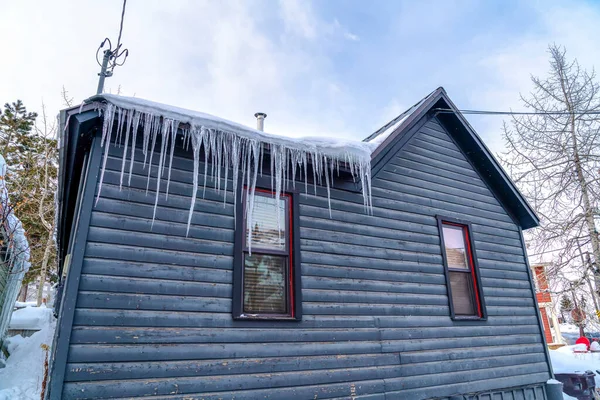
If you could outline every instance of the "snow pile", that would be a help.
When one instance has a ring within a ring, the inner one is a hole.
[[[15,308],[19,309],[20,308],[24,308],[29,306],[36,307],[37,305],[37,301],[32,301],[24,302],[16,301],[15,304]]]
[[[573,346],[572,347],[573,351],[576,352],[584,352],[588,351],[587,345],[582,343],[580,343]]]
[[[41,347],[42,343],[51,346],[53,338],[55,326],[55,320],[47,320],[40,331],[34,333],[31,337],[25,338],[17,336],[6,339],[8,348],[10,355],[6,361],[6,366],[0,370],[0,400],[12,400],[16,399],[25,400],[39,400],[41,392],[41,384],[43,380],[43,369],[45,354]]]
[[[560,324],[559,327],[560,327],[560,331],[566,333],[579,333],[579,329],[576,325],[570,324]]]
[[[593,341],[590,346],[590,350],[595,351],[600,351],[600,343]]]
[[[561,392],[563,384],[559,381],[555,379],[549,379],[546,383],[549,385],[560,385],[561,387]],[[563,399],[564,400],[577,400],[577,399],[565,393],[562,393]]]
[[[4,178],[7,172],[7,166],[4,159],[0,154],[0,223],[2,226],[3,233],[0,233],[0,239],[6,243],[7,250],[6,254],[10,254],[9,258],[0,260],[0,262],[7,263],[10,271],[8,279],[5,286],[4,301],[4,305],[0,311],[0,340],[5,335],[13,308],[15,302],[20,288],[23,277],[30,267],[30,251],[25,232],[20,220],[14,215]]]
[[[575,373],[583,373],[590,370],[597,374],[595,377],[596,387],[600,387],[600,377],[596,372],[596,370],[600,370],[600,358],[598,354],[592,353],[573,353],[575,346],[564,346],[556,350],[549,350],[554,374]]]
[[[127,167],[128,148],[130,152],[128,184],[130,182],[138,129],[143,129],[142,144],[145,168],[148,164],[148,189],[152,170],[151,166],[157,141],[160,137],[158,168],[156,175],[156,197],[154,209],[154,218],[161,189],[161,179],[166,178],[166,183],[162,183],[165,197],[168,196],[174,148],[178,131],[182,130],[184,143],[192,145],[194,161],[194,177],[191,203],[188,219],[188,233],[199,185],[200,149],[204,149],[203,187],[205,191],[208,176],[215,181],[217,193],[223,188],[225,199],[230,169],[232,174],[234,198],[237,202],[237,190],[240,179],[248,193],[249,209],[253,211],[255,190],[258,173],[262,174],[263,158],[266,152],[270,159],[271,188],[274,192],[277,201],[290,182],[294,185],[297,172],[305,181],[305,192],[308,193],[309,163],[316,195],[317,185],[325,184],[329,200],[331,186],[335,171],[339,172],[340,165],[347,167],[355,180],[361,181],[365,210],[371,211],[371,153],[373,145],[365,142],[347,141],[319,138],[308,138],[296,139],[273,135],[206,114],[130,97],[103,94],[89,98],[104,115],[104,123],[102,131],[102,145],[107,146],[111,141],[115,129],[115,143],[123,146],[120,182],[121,186]],[[98,195],[101,191],[108,152],[104,152]],[[252,217],[247,219],[247,226],[252,227]],[[252,229],[248,229],[250,245]],[[221,189],[221,179],[225,180]]]
[[[49,324],[49,323],[53,318],[53,311],[42,304],[40,307],[33,307],[29,306],[25,308],[19,309],[13,312],[11,320],[10,319],[9,329],[21,330],[38,330]]]

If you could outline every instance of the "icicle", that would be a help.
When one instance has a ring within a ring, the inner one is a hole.
[[[329,215],[331,219],[332,217],[331,207],[330,196],[330,185],[328,168],[327,159],[328,158],[324,157],[324,174],[326,181],[328,203]]]
[[[139,125],[141,117],[141,113],[137,111],[135,111],[133,119],[133,134],[132,138],[131,157],[129,172],[128,185],[131,185],[131,181],[132,173],[134,162],[136,146],[136,140],[138,132]]]
[[[255,140],[251,144],[250,148],[252,152],[254,163],[254,167],[253,171],[247,171],[249,178],[252,172],[252,176],[251,181],[249,186],[248,184],[248,203],[247,216],[246,218],[247,224],[246,228],[248,233],[248,249],[251,256],[252,239],[253,227],[253,220],[254,202],[258,171],[260,159],[259,153],[261,144]]]
[[[228,151],[224,151],[223,156],[223,165],[225,169],[224,186],[223,201],[223,205],[225,208],[226,204],[227,194],[228,181],[228,177],[230,161],[229,156],[230,152]],[[234,213],[235,215],[235,211],[234,209]]]
[[[239,158],[240,160],[240,145],[241,139],[236,137],[237,138],[233,138],[231,147],[232,153],[231,158],[232,164],[233,184],[234,208],[234,222],[237,218],[237,200],[238,196],[237,192],[238,186]]]
[[[192,197],[188,219],[186,234],[186,238],[189,234],[190,227],[195,205],[198,188],[198,180],[200,152],[201,142],[201,138],[194,134],[191,138],[192,143],[194,163],[193,168],[193,178]]]
[[[154,207],[151,228],[153,226],[155,219],[158,202],[159,198],[160,190],[160,183],[162,175],[164,165],[166,149],[168,145],[168,137],[169,129],[171,125],[171,121],[165,120],[163,119],[160,150],[159,161],[156,179],[156,191]]]
[[[98,194],[96,198],[96,205],[99,200],[102,188],[103,179],[105,171],[106,163],[109,151],[110,141],[112,133],[114,118],[114,114],[116,107],[111,104],[108,104],[105,113],[104,117],[102,135],[101,142],[101,146],[104,146],[104,154],[102,163]]]
[[[150,148],[145,152],[149,151],[150,155],[148,165],[148,174],[147,181],[146,194],[148,192],[152,168],[152,163],[154,152],[156,141],[160,127],[160,117],[158,116],[154,118],[151,135],[152,135],[152,144]],[[157,174],[160,174],[160,168],[157,172]]]
[[[127,152],[129,139],[130,130],[132,125],[132,116],[133,112],[131,112],[128,117],[127,119],[127,123],[125,129],[125,143],[123,153],[122,163],[121,167],[120,182],[119,187],[121,191],[122,188],[123,178],[127,156]]]
[[[179,124],[179,122],[171,119],[171,127],[170,131],[171,141],[171,145],[169,162],[168,173],[167,184],[166,188],[165,199],[168,199],[168,197],[170,182],[172,166],[174,151],[176,142],[176,138]]]
[[[143,167],[145,168],[146,167],[147,157],[147,153],[148,145],[151,134],[153,121],[154,119],[152,115],[150,114],[146,114],[144,120],[143,141],[142,145],[142,149],[144,157],[144,162]]]
[[[120,142],[124,119],[127,117],[128,110],[122,110],[118,113],[117,134],[115,138],[115,147],[117,144],[118,141],[119,143],[119,148],[120,146]]]
[[[208,136],[210,135],[210,131],[202,127],[201,132],[201,136],[202,142],[204,145],[204,150],[205,154],[204,161],[204,174],[203,193],[202,197],[204,198],[205,197],[205,193],[207,180],[208,162],[208,158],[210,154],[211,149],[209,143]]]
[[[232,127],[231,131],[221,130],[220,125],[211,124],[210,119],[166,112],[148,107],[143,111],[133,108],[122,108],[109,102],[99,107],[104,118],[102,130],[101,144],[104,148],[98,192],[100,196],[111,140],[115,136],[115,145],[124,141],[119,184],[122,188],[129,147],[131,145],[131,158],[129,162],[129,185],[132,178],[138,131],[142,136],[143,167],[148,163],[147,186],[148,192],[151,178],[156,178],[156,193],[153,222],[156,216],[161,182],[167,169],[165,199],[168,199],[169,189],[179,124],[172,116],[178,115],[188,128],[182,130],[182,146],[187,149],[191,145],[194,158],[193,197],[188,218],[187,235],[190,229],[199,185],[200,152],[204,151],[203,198],[205,194],[209,173],[212,180],[212,187],[218,194],[223,189],[223,205],[227,204],[229,170],[232,170],[232,185],[234,209],[237,209],[238,196],[242,198],[239,188],[243,187],[248,203],[249,217],[246,221],[248,248],[252,247],[252,214],[258,174],[262,176],[265,151],[269,155],[271,187],[277,207],[278,231],[282,232],[282,219],[280,203],[282,195],[290,186],[295,187],[296,179],[305,180],[305,193],[308,194],[309,164],[312,171],[314,194],[318,194],[317,186],[323,186],[327,193],[329,213],[331,218],[331,189],[335,181],[335,172],[339,176],[341,163],[348,170],[354,181],[360,180],[362,190],[364,207],[367,213],[372,213],[373,206],[372,202],[370,150],[357,143],[341,149],[337,143],[322,146],[291,140],[264,136]],[[155,151],[158,159],[155,177],[152,171]],[[160,149],[156,149],[156,142],[160,135]],[[208,126],[203,124],[209,120]]]

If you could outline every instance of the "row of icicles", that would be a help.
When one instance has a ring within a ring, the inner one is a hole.
[[[234,207],[237,201],[238,180],[241,171],[241,181],[247,191],[248,210],[254,210],[254,196],[258,175],[262,175],[262,167],[265,150],[269,152],[271,189],[275,194],[276,203],[279,204],[280,195],[290,183],[295,188],[297,172],[301,181],[304,175],[304,191],[308,194],[308,165],[312,163],[314,193],[317,194],[317,186],[326,185],[330,217],[331,215],[330,189],[336,171],[339,175],[340,164],[344,165],[350,172],[354,180],[359,180],[362,188],[363,201],[366,212],[371,212],[371,171],[370,160],[347,151],[342,154],[330,154],[317,150],[307,150],[284,144],[249,138],[230,132],[199,126],[191,126],[182,130],[184,147],[192,146],[194,162],[193,186],[186,235],[189,231],[199,186],[199,176],[201,164],[201,148],[204,148],[203,181],[203,196],[209,176],[214,182],[217,193],[223,190],[224,202],[227,192],[230,169],[233,183]],[[112,135],[116,134],[114,142],[124,148],[121,162],[120,187],[122,187],[125,173],[128,167],[128,185],[130,185],[135,156],[137,132],[141,128],[143,132],[142,141],[143,165],[148,167],[147,191],[149,189],[153,158],[159,156],[156,180],[156,192],[152,220],[154,224],[161,187],[161,179],[166,175],[165,198],[168,198],[174,150],[180,123],[176,120],[135,110],[124,109],[107,102],[100,109],[104,114],[101,143],[103,147],[111,143]],[[96,203],[100,197],[108,153],[106,148],[103,156],[98,193]],[[246,217],[249,249],[252,242],[252,211]],[[160,135],[160,149],[156,153],[155,148]],[[276,207],[278,215],[281,207]]]

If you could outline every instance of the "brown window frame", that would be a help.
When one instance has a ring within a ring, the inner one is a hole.
[[[285,199],[287,215],[285,219],[286,243],[285,250],[278,250],[261,248],[256,244],[252,244],[252,254],[260,254],[287,257],[286,282],[286,313],[244,313],[244,281],[245,257],[249,252],[246,241],[246,188],[244,188],[241,201],[237,201],[236,216],[236,225],[234,251],[233,289],[232,310],[233,319],[254,320],[286,320],[298,321],[302,319],[301,280],[300,267],[299,212],[298,191],[287,191],[280,194],[280,199]],[[268,189],[256,187],[255,196],[270,196],[275,197],[275,193]]]
[[[452,320],[487,320],[487,312],[480,277],[478,261],[474,242],[472,236],[472,228],[469,222],[447,217],[437,216],[438,227],[440,238],[440,244],[444,268],[450,313]],[[467,254],[468,271],[449,267],[446,249],[443,229],[445,224],[446,226],[461,227],[464,241]],[[471,289],[470,297],[476,313],[472,315],[455,314],[450,279],[450,273],[458,273],[469,274],[471,281]]]

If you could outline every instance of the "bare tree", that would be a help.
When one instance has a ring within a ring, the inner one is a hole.
[[[38,183],[38,213],[40,221],[46,231],[46,237],[40,272],[39,284],[37,296],[37,305],[40,306],[42,302],[44,285],[47,279],[48,266],[55,243],[54,193],[56,189],[56,175],[58,152],[54,138],[56,135],[56,123],[50,123],[47,118],[45,105],[42,102],[42,109],[41,122],[35,125],[35,129],[37,133],[42,139],[42,150],[39,156],[40,172]],[[66,92],[63,87],[63,98],[67,101]]]
[[[581,68],[577,60],[567,61],[565,48],[553,44],[549,49],[551,68],[546,78],[532,77],[533,91],[527,96],[521,96],[522,103],[536,115],[518,115],[504,125],[504,138],[509,151],[499,156],[520,188],[542,218],[542,225],[528,236],[531,253],[545,256],[553,265],[548,272],[552,280],[565,288],[571,281],[583,279],[591,271],[594,277],[595,297],[600,289],[600,273],[593,265],[600,262],[600,245],[596,221],[599,215],[600,129],[600,88],[594,71],[588,72]],[[591,263],[582,263],[580,247],[594,255]]]

